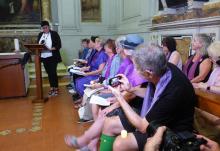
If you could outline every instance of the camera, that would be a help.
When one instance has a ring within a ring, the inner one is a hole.
[[[164,133],[162,142],[160,147],[160,151],[200,151],[200,145],[205,144],[208,142],[205,139],[201,138],[196,138],[196,135],[191,132],[187,131],[184,131],[176,133],[171,130],[168,127],[167,129]],[[157,121],[152,121],[147,128],[148,129],[146,131],[150,138],[151,137],[156,133],[157,128],[161,126]]]
[[[118,76],[114,77],[110,79],[109,80],[109,85],[113,87],[115,87],[121,84],[121,82],[119,81],[121,78],[121,76]]]
[[[99,76],[98,81],[98,83],[103,83],[103,82],[105,79],[105,77]]]

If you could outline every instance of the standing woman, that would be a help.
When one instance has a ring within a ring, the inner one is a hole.
[[[165,53],[167,61],[175,65],[181,70],[182,70],[182,61],[180,53],[176,50],[176,42],[174,38],[172,37],[165,37],[162,41],[163,52]]]
[[[39,33],[38,38],[38,42],[39,44],[43,44],[45,45],[47,49],[43,50],[41,53],[41,60],[48,75],[50,86],[50,90],[48,94],[50,96],[54,96],[58,95],[58,84],[57,67],[58,63],[62,61],[59,50],[60,50],[61,46],[61,41],[60,37],[56,31],[54,31],[50,30],[49,22],[47,21],[43,21],[41,22],[42,32]]]
[[[209,60],[207,49],[211,42],[211,38],[208,35],[204,34],[197,34],[193,39],[192,44],[192,48],[195,52],[195,54],[189,57],[183,69],[184,74],[185,74],[192,83],[206,82],[208,79],[211,73],[212,65],[210,58]]]

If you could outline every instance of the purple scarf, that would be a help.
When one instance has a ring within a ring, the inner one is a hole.
[[[216,80],[218,80],[218,78],[216,77],[220,76],[220,67],[218,66],[219,67],[215,67],[215,68],[212,72],[210,76],[208,82],[207,80],[207,85],[210,86],[214,86],[216,82],[220,82]]]
[[[132,64],[133,64],[131,60],[129,58],[125,58],[122,62],[119,68],[118,74],[122,74],[127,75],[129,71],[126,70],[128,70],[128,66]]]
[[[115,56],[114,54],[111,58],[109,58],[106,65],[107,67],[105,75],[105,79],[107,79],[108,78],[110,74],[111,64]]]
[[[159,100],[160,96],[164,91],[166,87],[171,80],[172,76],[172,74],[169,68],[168,69],[165,74],[161,77],[157,85],[156,86],[155,94],[154,91],[153,85],[152,83],[148,83],[148,85],[144,99],[141,112],[141,117],[145,117],[149,112],[157,101]]]
[[[195,56],[191,56],[187,61],[187,62],[184,67],[183,70],[184,74],[188,77],[189,80],[192,80],[194,77],[195,72],[198,65],[202,57],[201,55],[194,63],[193,61],[193,63],[189,70],[188,74],[187,71],[189,67],[189,66],[191,63],[194,57]]]

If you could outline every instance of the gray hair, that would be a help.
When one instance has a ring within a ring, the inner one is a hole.
[[[208,54],[207,50],[212,41],[211,37],[206,34],[197,34],[196,33],[195,38],[196,36],[203,45],[202,49],[200,50],[203,55],[208,55]]]
[[[216,41],[212,43],[208,48],[208,53],[210,57],[216,60],[219,60],[220,58],[220,41]]]
[[[135,51],[133,56],[134,60],[137,70],[143,71],[148,70],[152,71],[153,73],[154,74],[158,76],[162,76],[165,72],[167,68],[167,61],[165,56],[163,52],[161,47],[154,43],[151,43],[147,45],[141,45],[135,49],[137,50]]]
[[[124,36],[119,36],[115,41],[116,48],[117,47],[122,48],[122,44],[119,42],[126,40],[126,37]]]

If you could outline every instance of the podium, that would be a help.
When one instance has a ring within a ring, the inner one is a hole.
[[[41,64],[40,57],[41,51],[45,49],[45,46],[41,44],[24,44],[25,47],[29,50],[35,54],[35,67],[36,83],[36,99],[35,99],[31,102],[36,103],[42,103],[47,101],[48,99],[49,98],[44,98],[43,95],[42,81]]]

